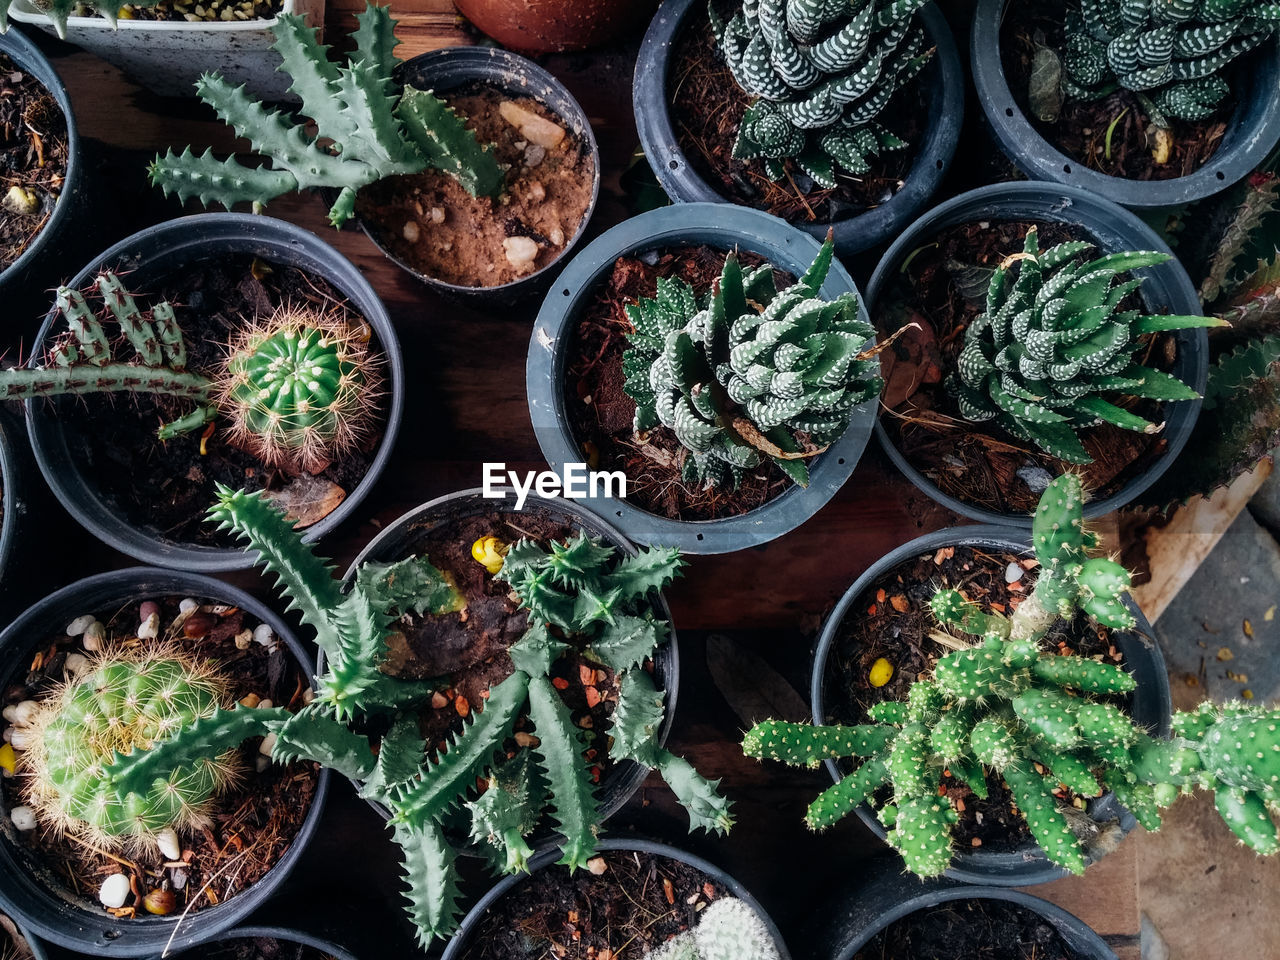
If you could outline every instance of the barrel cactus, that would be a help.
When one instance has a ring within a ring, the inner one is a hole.
[[[932,677],[915,681],[905,702],[884,701],[869,709],[870,724],[818,726],[770,720],[753,726],[742,741],[745,754],[814,768],[825,759],[858,758],[858,767],[814,800],[805,817],[810,829],[826,829],[864,802],[871,802],[908,869],[924,877],[943,873],[953,858],[950,829],[958,817],[944,789],[947,775],[967,785],[979,797],[987,797],[986,769],[999,773],[1048,860],[1078,874],[1086,868],[1086,851],[1057,797],[1066,789],[1085,799],[1110,789],[1148,830],[1160,826],[1160,809],[1196,787],[1212,790],[1224,821],[1247,844],[1263,855],[1280,850],[1280,837],[1270,815],[1280,807],[1280,710],[1240,705],[1208,705],[1175,716],[1173,740],[1154,739],[1109,698],[1132,691],[1135,681],[1120,667],[1087,658],[1043,651],[1038,643],[1057,617],[1072,618],[1080,611],[1113,628],[1132,627],[1133,619],[1122,599],[1130,577],[1116,562],[1089,555],[1097,541],[1083,526],[1083,493],[1075,476],[1055,479],[1043,496],[1034,519],[1032,542],[1041,573],[1032,593],[1010,615],[982,612],[955,590],[940,591],[931,606],[941,623],[977,636],[978,643],[939,658]]]
[[[780,292],[775,287],[772,265],[766,263],[744,275],[736,255],[730,254],[708,300],[701,309],[692,287],[679,278],[659,280],[656,298],[643,299],[626,309],[634,330],[623,360],[626,393],[637,403],[633,427],[639,434],[661,424],[671,429],[687,452],[682,473],[685,483],[709,486],[737,482],[746,470],[770,460],[797,484],[808,485],[806,459],[836,440],[847,428],[852,408],[878,394],[881,386],[873,350],[865,350],[875,331],[859,317],[857,298],[849,292],[829,301],[819,297],[835,250],[829,238],[801,280]]]
[[[1168,126],[1168,119],[1199,120],[1209,116],[1230,95],[1230,86],[1223,73],[1237,58],[1275,36],[1280,27],[1280,7],[1269,0],[1073,0],[1069,7],[1066,48],[1063,52],[1063,88],[1068,95],[1085,100],[1107,95],[1120,86],[1144,97],[1159,125]]]
[[[744,0],[741,8],[726,24],[711,4],[710,17],[717,44],[738,86],[756,99],[740,123],[734,155],[742,159],[760,158],[770,179],[782,179],[788,158],[822,187],[835,188],[837,168],[856,175],[870,171],[868,156],[903,149],[908,145],[876,121],[894,95],[924,68],[933,52],[925,49],[925,33],[914,17],[926,0],[895,0],[886,4],[869,0]]]
[[[1155,433],[1163,428],[1106,399],[1104,395],[1138,397],[1161,401],[1194,399],[1196,392],[1170,374],[1141,365],[1134,357],[1143,348],[1143,335],[1188,328],[1220,326],[1224,321],[1202,316],[1148,315],[1126,307],[1125,299],[1141,287],[1142,279],[1128,277],[1129,272],[1166,262],[1171,256],[1157,252],[1119,252],[1093,260],[1079,259],[1092,245],[1082,241],[1064,242],[1041,252],[1035,228],[1027,232],[1023,253],[1009,257],[993,274],[987,291],[985,312],[968,325],[956,370],[946,381],[963,416],[973,422],[994,421],[1008,432],[1071,464],[1091,462],[1076,430],[1105,421],[1127,430]]]
[[[646,956],[643,960],[779,960],[780,953],[762,918],[743,900],[731,897],[722,897],[715,900],[700,913],[696,927],[677,935]]]

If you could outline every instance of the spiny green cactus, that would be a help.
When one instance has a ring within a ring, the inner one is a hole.
[[[775,287],[772,266],[766,263],[744,276],[735,254],[730,254],[706,304],[700,309],[691,286],[679,279],[659,279],[656,296],[626,307],[633,329],[623,361],[626,393],[637,403],[633,429],[640,433],[661,424],[671,428],[688,453],[682,468],[685,483],[709,486],[738,481],[745,471],[769,459],[796,483],[807,486],[809,474],[798,436],[803,433],[814,447],[823,448],[842,436],[854,407],[879,393],[878,363],[864,349],[874,336],[873,328],[859,319],[857,297],[848,293],[828,302],[819,293],[831,265],[834,247],[829,238],[802,279],[780,293]]]
[[[778,960],[780,953],[763,920],[748,904],[738,898],[725,897],[715,900],[699,914],[697,925],[692,929],[677,935],[646,956],[645,960]]]
[[[1167,402],[1196,398],[1196,393],[1174,376],[1142,365],[1134,359],[1147,333],[1223,325],[1223,320],[1201,316],[1145,315],[1122,306],[1126,297],[1140,288],[1142,278],[1120,279],[1130,271],[1163,263],[1170,257],[1158,252],[1119,252],[1086,263],[1077,258],[1092,246],[1082,241],[1065,242],[1041,252],[1035,228],[1027,232],[1023,253],[998,267],[990,281],[985,312],[968,325],[956,372],[946,379],[964,418],[974,422],[994,420],[1007,431],[1070,463],[1087,463],[1091,460],[1075,431],[1103,421],[1125,429],[1154,434],[1161,427],[1104,398],[1104,394],[1140,397]],[[1018,276],[1010,282],[1009,275],[1016,263]]]
[[[282,56],[281,69],[292,77],[291,91],[302,100],[301,112],[315,122],[316,136],[283,112],[266,108],[216,74],[203,74],[196,86],[201,99],[253,146],[254,151],[270,159],[271,166],[247,166],[231,158],[219,162],[209,150],[197,157],[187,148],[178,156],[171,150],[156,158],[148,170],[153,184],[185,201],[194,196],[207,206],[215,201],[228,209],[238,202],[251,201],[257,209],[281,194],[313,187],[339,190],[328,216],[332,225],[340,226],[353,215],[358,189],[390,176],[418,173],[430,167],[452,175],[473,196],[499,197],[504,189],[504,175],[490,146],[482,146],[462,118],[431,93],[408,86],[400,92],[394,80],[395,23],[387,8],[370,5],[357,18],[360,27],[352,34],[356,48],[344,67],[331,62],[312,28],[299,15],[281,15],[271,29],[276,39],[273,49]]]
[[[115,274],[107,270],[94,282],[107,308],[139,362],[114,361],[102,318],[93,313],[81,292],[59,287],[56,303],[69,331],[53,344],[46,366],[0,370],[0,400],[111,392],[150,393],[188,399],[196,404],[190,413],[157,429],[157,438],[168,441],[224,416],[231,436],[270,466],[291,465],[313,473],[345,453],[372,431],[382,376],[368,346],[346,325],[313,312],[286,308],[239,337],[210,378],[187,369],[187,348],[172,305],[164,301],[143,312]]]
[[[831,2],[827,0],[745,0],[741,9],[725,24],[711,3],[708,10],[717,44],[740,88],[757,99],[741,120],[734,155],[742,159],[760,158],[770,179],[783,179],[788,158],[822,187],[835,188],[837,168],[856,175],[869,172],[871,155],[903,149],[908,145],[876,121],[893,96],[923,69],[933,53],[924,49],[926,35],[914,16],[925,0]]]
[[[1223,72],[1234,60],[1273,37],[1280,26],[1280,8],[1266,0],[1074,0],[1069,6],[1067,25],[1068,40],[1063,54],[1065,92],[1076,98],[1091,99],[1107,95],[1119,86],[1137,92],[1145,101],[1154,121],[1168,127],[1168,119],[1198,120],[1210,116],[1231,91]]]
[[[933,678],[915,681],[905,702],[882,702],[869,711],[871,723],[858,726],[816,726],[771,720],[759,723],[743,737],[745,755],[813,767],[822,759],[861,758],[857,768],[813,801],[805,820],[813,830],[826,829],[865,801],[877,805],[889,839],[911,871],[926,877],[943,873],[952,859],[950,825],[958,819],[944,793],[944,770],[985,798],[985,767],[1000,773],[1037,842],[1051,861],[1077,874],[1086,868],[1085,852],[1055,798],[1063,786],[1086,798],[1110,788],[1149,830],[1159,827],[1159,810],[1196,785],[1216,792],[1222,817],[1239,837],[1260,853],[1275,852],[1280,842],[1267,810],[1280,810],[1280,710],[1204,705],[1197,712],[1175,716],[1175,739],[1154,740],[1115,705],[1100,698],[1132,691],[1135,681],[1117,666],[1076,656],[1059,656],[1041,651],[1037,643],[1058,616],[1069,620],[1082,611],[1119,630],[1134,624],[1121,599],[1129,577],[1117,564],[1087,555],[1097,542],[1083,529],[1083,496],[1078,479],[1068,474],[1055,480],[1044,494],[1035,517],[1032,538],[1040,575],[1032,592],[1009,617],[973,611],[956,590],[941,591],[931,604],[941,623],[984,637],[979,646],[955,651],[937,660]],[[876,792],[889,790],[888,802]]]

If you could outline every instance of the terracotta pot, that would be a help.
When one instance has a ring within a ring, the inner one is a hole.
[[[657,4],[651,0],[455,0],[456,8],[481,31],[509,48],[528,53],[542,53],[584,49],[603,44],[623,34],[626,29],[645,20]]]

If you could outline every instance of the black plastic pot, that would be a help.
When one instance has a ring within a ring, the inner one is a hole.
[[[775,217],[753,209],[722,204],[689,203],[649,211],[609,229],[574,258],[544,301],[534,325],[526,371],[528,403],[534,430],[543,455],[554,469],[586,460],[574,436],[565,411],[563,381],[578,314],[590,303],[597,284],[606,279],[618,257],[683,245],[706,245],[725,250],[740,249],[761,255],[779,269],[801,277],[821,247],[816,240]],[[793,530],[820,510],[850,477],[866,445],[874,417],[874,400],[855,408],[847,431],[824,453],[810,462],[810,483],[807,489],[794,485],[765,505],[740,516],[706,521],[677,521],[657,516],[622,500],[603,496],[586,501],[637,543],[673,546],[692,554],[726,553],[764,544]],[[824,299],[858,291],[851,277],[837,259],[820,291]]]
[[[924,130],[912,147],[916,156],[901,189],[887,202],[866,212],[830,223],[803,223],[796,226],[821,240],[832,226],[840,255],[847,256],[880,245],[905,228],[939,188],[954,155],[963,120],[965,80],[962,64],[950,29],[942,12],[931,2],[919,11],[931,44],[937,51],[921,77],[928,90],[927,122]],[[647,31],[637,59],[633,90],[633,108],[643,150],[664,191],[676,203],[699,202],[731,203],[697,172],[681,149],[670,114],[669,81],[683,26],[691,15],[705,18],[705,0],[664,0]]]
[[[353,513],[374,486],[390,457],[401,421],[404,399],[403,361],[394,328],[377,294],[353,264],[309,231],[286,222],[258,215],[219,213],[178,218],[144,230],[116,244],[83,269],[68,285],[83,288],[103,268],[129,274],[129,284],[137,290],[185,265],[219,255],[248,254],[310,271],[328,280],[368,322],[385,359],[387,406],[383,435],[366,475],[331,514],[306,529],[304,539],[311,542],[329,533]],[[209,572],[248,569],[257,556],[236,546],[223,548],[173,541],[157,530],[137,527],[107,500],[82,462],[82,453],[72,447],[59,419],[59,412],[76,399],[70,397],[26,403],[26,419],[36,461],[57,498],[84,527],[109,546],[144,562],[178,569]],[[49,311],[31,351],[33,366],[44,353],[46,340],[56,334],[57,310]]]
[[[16,610],[21,601],[21,587],[26,579],[13,559],[28,510],[24,489],[24,484],[29,468],[29,451],[20,420],[7,408],[0,407],[0,482],[3,486],[3,496],[0,502],[0,618],[7,618]]]
[[[357,960],[354,954],[339,945],[308,933],[285,927],[254,924],[235,928],[218,935],[217,940],[218,945],[231,943],[238,940],[254,938],[270,938],[280,941],[314,948],[334,960]],[[171,952],[163,957],[175,956]],[[189,956],[185,953],[176,956]]]
[[[318,828],[329,786],[329,771],[321,770],[312,804],[296,836],[281,859],[263,878],[224,903],[181,918],[150,916],[129,921],[118,920],[106,914],[97,903],[94,890],[80,895],[65,888],[14,841],[6,804],[0,819],[0,909],[49,942],[89,955],[128,957],[151,956],[170,950],[183,949],[216,937],[265,903],[286,879]],[[141,598],[165,596],[208,598],[236,605],[261,622],[269,624],[307,676],[314,667],[314,656],[297,640],[290,626],[276,613],[244,591],[207,576],[147,567],[136,567],[92,576],[51,594],[26,610],[0,636],[0,690],[7,686],[14,675],[26,669],[32,651],[50,636],[60,634],[70,619],[79,614],[118,606]]]
[[[532,97],[554,114],[591,154],[593,166],[592,198],[576,231],[553,262],[528,275],[503,285],[487,287],[472,287],[453,284],[419,272],[386,249],[365,223],[360,223],[369,239],[392,261],[432,289],[454,301],[480,308],[511,304],[546,290],[587,228],[598,198],[601,175],[599,150],[588,117],[566,87],[545,70],[526,58],[496,47],[451,47],[422,54],[407,61],[398,68],[397,77],[406,85],[440,94],[470,83],[479,83],[499,89],[513,96]]]
[[[1171,252],[1165,241],[1133,213],[1082,188],[1043,183],[1023,182],[992,185],[964,193],[930,210],[896,240],[881,259],[868,285],[867,304],[874,317],[908,256],[942,230],[967,222],[1032,220],[1070,224],[1082,228],[1096,244],[1100,254],[1128,250]],[[1173,463],[1191,435],[1201,404],[1200,398],[1165,404],[1167,448],[1111,496],[1087,502],[1084,517],[1095,518],[1125,506],[1153,484]],[[1140,290],[1148,312],[1198,316],[1203,310],[1191,280],[1179,260],[1174,258],[1157,266],[1133,272],[1145,281]],[[1003,514],[961,501],[943,492],[906,459],[893,443],[881,419],[874,426],[878,438],[894,464],[923,492],[952,511],[984,523],[1031,527],[1031,514]],[[1206,386],[1208,366],[1208,338],[1204,328],[1174,332],[1178,355],[1170,372],[1202,395]]]
[[[630,851],[664,857],[682,862],[727,888],[734,897],[741,900],[754,910],[763,921],[775,942],[782,960],[790,960],[790,954],[776,926],[768,914],[742,884],[708,861],[663,843],[642,839],[605,838],[598,843],[599,851]],[[500,905],[501,899],[519,884],[534,882],[539,871],[553,866],[561,854],[555,849],[539,853],[529,861],[529,875],[517,875],[505,877],[489,890],[468,913],[445,949],[441,960],[460,960],[477,928],[490,910]]]
[[[1232,69],[1232,84],[1239,106],[1228,121],[1222,141],[1208,163],[1189,175],[1167,180],[1138,181],[1102,174],[1063,154],[1043,137],[1022,111],[1011,92],[1004,73],[1000,49],[1001,27],[1009,0],[978,0],[971,33],[971,65],[975,86],[999,148],[1024,173],[1031,178],[1084,188],[1119,204],[1136,209],[1165,208],[1188,204],[1219,192],[1236,183],[1261,164],[1280,139],[1280,37],[1272,40]]]
[[[886,554],[853,582],[825,622],[816,648],[811,676],[811,705],[815,722],[826,723],[826,665],[847,616],[858,614],[857,599],[880,577],[901,563],[948,546],[967,546],[1025,556],[1033,554],[1027,534],[1015,528],[977,525],[939,530],[916,539]],[[1137,682],[1130,716],[1154,736],[1167,737],[1171,729],[1172,702],[1164,661],[1149,624],[1131,597],[1124,600],[1138,622],[1133,630],[1113,634],[1125,660],[1125,667]],[[1023,849],[1001,853],[989,849],[957,850],[946,876],[958,881],[1001,886],[1028,886],[1051,881],[1070,874],[1049,861],[1034,842],[1028,842]],[[1098,822],[1117,820],[1126,835],[1137,822],[1110,792],[1089,802],[1088,813]],[[863,823],[883,840],[887,832],[866,803],[856,810]],[[841,771],[834,760],[824,761],[833,781],[841,780]]]
[[[388,563],[421,553],[426,536],[434,529],[471,517],[514,508],[503,501],[484,498],[481,489],[471,489],[443,496],[410,511],[390,524],[362,550],[345,572],[344,581],[352,582],[360,565],[368,561]],[[636,555],[637,549],[619,530],[574,501],[546,499],[531,495],[524,505],[524,511],[535,511],[555,521],[599,537],[625,554]],[[658,596],[655,609],[670,625],[669,640],[654,653],[654,683],[666,693],[666,710],[664,722],[658,733],[658,745],[664,744],[674,719],[679,683],[679,662],[676,632],[665,597]],[[638,789],[648,773],[648,769],[632,761],[624,761],[615,765],[600,786],[597,796],[602,821],[616,813]],[[530,843],[537,848],[559,839],[552,831],[540,828]],[[391,814],[380,804],[370,800],[370,805],[386,819]],[[319,670],[324,671],[324,656],[321,650]]]
[[[40,296],[60,279],[63,257],[74,249],[76,239],[71,232],[78,218],[87,209],[88,201],[83,153],[70,99],[63,83],[45,56],[18,28],[12,27],[0,37],[0,52],[10,57],[16,65],[32,75],[47,89],[65,118],[67,135],[67,167],[63,187],[50,218],[23,253],[0,274],[0,298],[7,306],[10,323],[27,320],[23,310],[33,296]]]
[[[855,889],[837,905],[815,917],[816,939],[822,950],[814,955],[825,960],[849,960],[881,931],[900,919],[914,913],[940,907],[956,901],[971,900],[1000,901],[1030,910],[1045,919],[1080,960],[1116,960],[1116,956],[1099,935],[1078,918],[1052,903],[1020,891],[988,886],[973,886],[942,879],[923,881],[900,871],[897,863],[887,862],[875,866],[865,873]]]

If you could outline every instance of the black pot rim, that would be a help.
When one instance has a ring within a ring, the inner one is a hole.
[[[306,676],[314,670],[314,659],[281,616],[247,592],[206,575],[154,567],[132,567],[87,577],[44,597],[21,614],[0,635],[0,665],[18,651],[30,649],[32,628],[54,616],[64,623],[62,611],[75,608],[81,596],[101,591],[138,596],[134,591],[184,593],[234,603],[265,624],[284,642]],[[181,918],[147,917],[119,925],[117,938],[104,939],[101,928],[110,928],[113,920],[66,903],[25,877],[12,883],[37,891],[32,896],[43,908],[37,913],[17,909],[11,893],[5,888],[20,871],[0,870],[0,909],[42,938],[63,947],[97,956],[145,957],[165,948]],[[330,786],[330,770],[319,770],[315,794],[299,830],[280,859],[264,877],[229,900],[195,915],[196,934],[181,935],[181,925],[170,943],[183,949],[214,938],[261,906],[285,882],[318,829]],[[79,931],[55,924],[55,918],[68,911],[83,923]]]
[[[597,852],[618,851],[633,851],[680,861],[728,888],[733,897],[741,900],[754,910],[764,923],[779,950],[781,960],[790,960],[790,955],[778,929],[771,917],[743,885],[720,868],[702,858],[661,842],[640,838],[605,837],[597,845]],[[542,868],[554,865],[559,856],[559,849],[544,850],[530,860],[528,873],[504,877],[486,892],[482,898],[470,909],[446,947],[440,960],[459,960],[470,936],[489,909],[517,885],[528,880]]]
[[[894,897],[894,906],[879,911],[873,921],[865,924],[855,932],[851,939],[837,945],[837,950],[830,955],[832,960],[852,960],[854,954],[877,934],[895,922],[913,913],[953,901],[977,899],[1007,902],[1034,912],[1048,920],[1060,934],[1067,932],[1081,943],[1072,946],[1073,951],[1085,946],[1091,953],[1081,960],[1116,960],[1114,952],[1099,935],[1079,918],[1053,903],[1020,890],[981,884],[965,884],[936,881],[908,884],[909,878],[899,875],[883,878],[882,900]]]
[[[392,454],[403,416],[405,381],[402,355],[393,324],[378,294],[351,262],[311,232],[287,222],[259,215],[232,213],[206,213],[169,220],[141,231],[113,245],[80,271],[68,286],[79,290],[101,269],[127,259],[138,244],[163,237],[169,250],[189,251],[191,260],[199,259],[211,240],[199,231],[205,226],[221,232],[216,242],[243,247],[249,253],[256,247],[274,251],[277,258],[295,248],[343,273],[342,281],[326,277],[371,326],[383,353],[388,383],[386,416],[381,440],[365,474],[334,511],[306,529],[302,539],[310,543],[324,536],[353,514],[375,486]],[[64,432],[45,404],[27,402],[25,406],[27,427],[37,464],[56,497],[81,525],[107,545],[146,563],[189,571],[214,572],[249,569],[257,562],[258,553],[235,546],[223,548],[163,541],[152,532],[139,530],[101,500],[89,504],[66,473],[60,446]],[[36,365],[59,317],[56,306],[47,313],[31,350],[31,367]]]
[[[824,622],[814,656],[810,679],[810,701],[814,723],[826,725],[824,680],[828,658],[839,639],[842,625],[860,596],[879,577],[904,562],[946,546],[986,546],[1019,553],[1031,553],[1028,531],[1006,526],[970,525],[946,528],[926,534],[900,546],[881,557],[852,583]],[[1135,629],[1121,633],[1118,643],[1135,653],[1146,652],[1145,670],[1135,662],[1139,659],[1130,655],[1128,667],[1139,679],[1134,712],[1136,719],[1152,726],[1153,736],[1168,737],[1171,729],[1172,699],[1163,657],[1148,621],[1129,596],[1125,602],[1138,621]],[[1009,886],[1031,886],[1071,875],[1048,860],[1032,840],[1023,852],[957,851],[944,876],[964,883]],[[1117,814],[1123,831],[1127,834],[1137,822],[1112,794],[1106,793],[1090,803],[1090,811],[1105,819]],[[868,828],[884,841],[888,833],[865,802],[854,811]],[[834,759],[823,762],[834,783],[843,778]],[[1149,645],[1140,638],[1144,636],[1153,638]]]
[[[11,23],[9,30],[0,37],[0,52],[8,55],[20,66],[32,73],[53,97],[64,117],[67,131],[67,168],[63,186],[51,217],[20,256],[0,274],[0,282],[8,276],[16,276],[40,259],[50,240],[66,227],[72,205],[70,201],[73,193],[82,186],[84,176],[80,142],[71,101],[63,82],[48,60],[35,44]]]
[[[16,440],[11,432],[17,427],[16,421],[11,423],[7,417],[0,415],[0,481],[3,491],[3,501],[0,505],[0,581],[1,583],[15,554],[18,534],[20,503],[19,487],[21,483],[20,459],[15,446]]]
[[[567,347],[573,340],[573,321],[597,284],[620,255],[682,243],[703,243],[752,250],[799,277],[822,246],[815,238],[762,211],[727,204],[687,203],[655,209],[625,221],[602,234],[575,256],[544,300],[533,328],[526,369],[526,387],[530,414],[538,444],[552,469],[584,459],[565,416],[562,375]],[[853,409],[847,431],[811,464],[810,484],[806,489],[793,484],[768,503],[739,516],[701,521],[677,521],[652,514],[627,501],[605,496],[586,501],[595,512],[610,517],[630,539],[640,543],[674,546],[689,554],[725,553],[765,544],[795,529],[825,506],[848,480],[865,449],[875,415],[873,398]],[[866,303],[844,266],[836,258],[821,292],[829,299],[849,291],[859,298],[859,318],[867,321]]]
[[[478,500],[491,504],[494,510],[505,509],[505,501],[484,498],[482,488],[470,488],[441,496],[410,510],[389,524],[362,549],[343,574],[344,585],[349,584],[362,564],[378,555],[381,548],[397,539],[401,531],[434,514],[447,510],[450,505]],[[665,718],[658,732],[658,746],[664,745],[674,722],[679,689],[679,648],[675,625],[665,594],[659,593],[655,606],[669,624],[668,642],[654,652],[657,659],[665,648],[662,667],[665,701]],[[533,505],[573,521],[584,519],[600,528],[619,550],[633,556],[638,549],[625,534],[600,516],[575,501],[551,500],[530,493],[525,506]],[[618,786],[609,802],[599,809],[602,824],[621,809],[640,787],[649,769],[633,761],[622,761],[611,774]],[[366,802],[385,820],[391,814],[383,805],[368,798]],[[322,649],[318,654],[318,669],[323,672],[325,659]],[[473,857],[474,852],[468,847],[458,852]],[[598,788],[603,791],[610,778],[606,777]]]
[[[1147,278],[1144,291],[1160,285],[1177,307],[1175,313],[1199,315],[1203,310],[1191,280],[1166,243],[1133,212],[1079,187],[1034,181],[988,185],[959,195],[929,210],[890,246],[877,265],[867,288],[867,301],[873,313],[879,297],[891,283],[893,273],[922,238],[954,224],[980,219],[1051,219],[1081,226],[1092,234],[1101,229],[1128,244],[1128,249],[1153,250],[1171,255],[1166,263],[1134,272]],[[1157,481],[1174,462],[1189,440],[1203,400],[1199,399],[1167,403],[1166,449],[1111,496],[1086,502],[1084,516],[1092,520],[1128,504]],[[981,523],[1031,528],[1031,514],[1003,514],[962,501],[944,492],[907,460],[890,438],[883,421],[888,412],[884,410],[875,423],[876,438],[896,467],[921,491],[950,510]],[[1189,350],[1194,373],[1186,382],[1199,394],[1204,395],[1208,373],[1208,337],[1204,328],[1176,331],[1180,352]],[[1007,216],[999,210],[1003,204],[1015,205],[1027,212]]]
[[[588,117],[567,88],[549,72],[526,57],[498,47],[445,47],[418,55],[397,66],[397,77],[420,71],[446,78],[444,92],[466,81],[481,81],[508,92],[533,97],[569,125],[571,134],[579,139],[590,153],[594,167],[591,199],[575,232],[554,260],[530,274],[497,286],[473,287],[450,283],[416,270],[385,248],[363,220],[359,220],[362,231],[384,256],[417,280],[455,300],[509,301],[537,291],[551,280],[585,233],[597,205],[601,180],[601,166],[599,148]],[[562,98],[571,115],[565,116],[565,110],[554,109],[545,100],[551,92]],[[494,74],[505,70],[510,76],[505,85]]]
[[[1280,99],[1273,93],[1280,83],[1280,37],[1274,38],[1258,54],[1263,59],[1252,93],[1264,102],[1259,116],[1224,147],[1220,146],[1206,164],[1190,175],[1162,181],[1137,181],[1109,175],[1091,169],[1059,151],[1035,129],[1016,102],[1004,74],[999,42],[1001,27],[1008,0],[979,0],[973,19],[970,48],[972,73],[979,98],[1000,149],[1029,177],[1084,188],[1115,202],[1134,209],[1155,209],[1179,206],[1213,195],[1234,185],[1262,163],[1280,139]],[[1240,117],[1249,105],[1247,100],[1238,106],[1235,117]]]
[[[272,938],[315,948],[335,960],[356,960],[355,955],[342,946],[307,932],[284,926],[253,923],[245,926],[238,926],[218,934],[218,942],[255,937]]]
[[[840,255],[848,256],[880,244],[904,228],[933,196],[948,170],[957,146],[964,113],[965,72],[952,33],[942,12],[931,1],[918,11],[937,51],[933,62],[922,75],[933,89],[928,119],[912,166],[901,188],[889,201],[867,211],[826,224],[801,224],[796,227],[820,239],[833,227]],[[664,0],[645,34],[637,60],[633,88],[633,107],[642,148],[663,190],[674,202],[714,202],[737,206],[711,186],[694,168],[681,149],[671,120],[666,88],[674,51],[685,19],[691,10],[706,8],[701,0]]]

